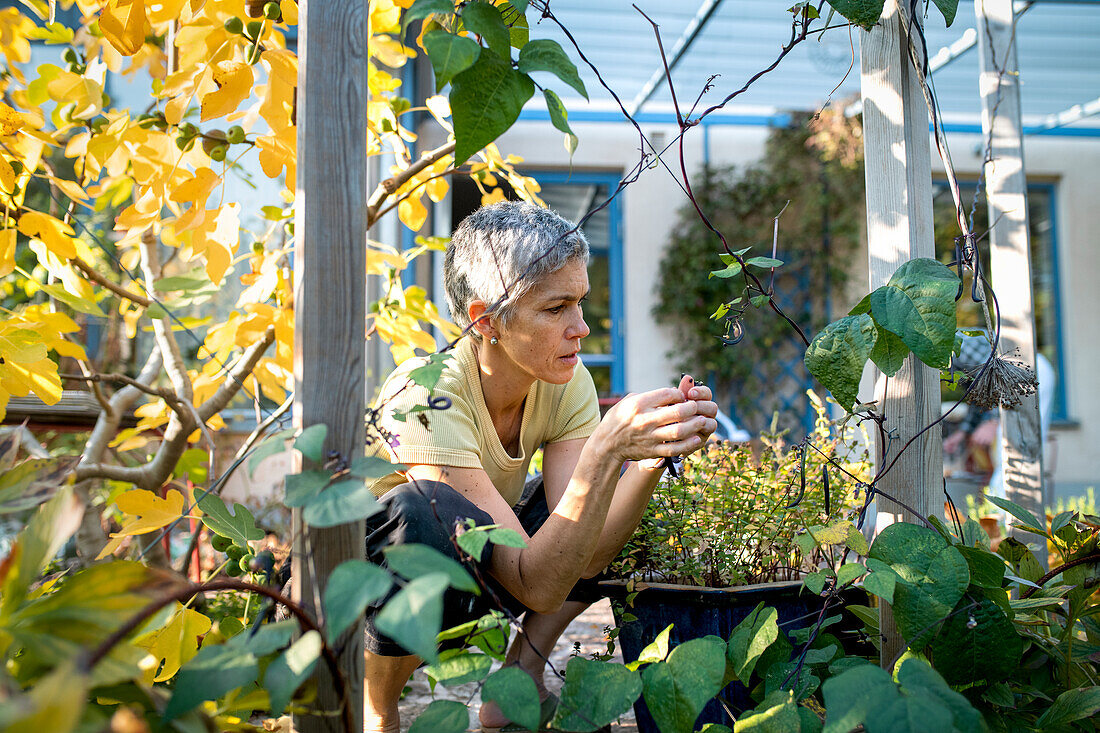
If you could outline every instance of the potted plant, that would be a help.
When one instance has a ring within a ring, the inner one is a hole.
[[[618,637],[625,659],[639,659],[644,648],[664,634],[664,642],[672,645],[710,635],[724,639],[761,604],[776,609],[779,623],[787,632],[813,624],[823,604],[820,596],[803,589],[803,578],[811,574],[811,584],[821,579],[820,592],[845,553],[813,540],[827,528],[842,527],[846,536],[860,504],[861,483],[869,478],[867,455],[850,427],[836,427],[828,418],[824,402],[812,392],[808,393],[817,413],[815,429],[803,442],[788,445],[785,434],[773,431],[761,435],[759,444],[716,442],[684,461],[682,475],[660,483],[638,528],[613,565],[615,580],[606,584],[612,594],[619,624]],[[699,722],[731,722],[731,718],[754,705],[745,686],[735,682],[705,708]],[[853,616],[826,635],[822,642],[844,641],[847,649],[858,650],[860,636]],[[657,730],[642,700],[636,709],[641,730]]]

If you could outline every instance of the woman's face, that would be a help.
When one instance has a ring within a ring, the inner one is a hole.
[[[520,299],[508,326],[502,330],[497,348],[502,348],[511,361],[525,374],[552,384],[565,384],[571,379],[579,359],[580,341],[591,332],[582,315],[582,302],[588,296],[589,284],[585,261],[574,258],[556,271],[546,276]]]

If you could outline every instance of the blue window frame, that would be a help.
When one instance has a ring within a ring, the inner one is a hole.
[[[600,396],[625,394],[623,278],[622,243],[622,203],[620,194],[587,221],[583,229],[590,246],[589,274],[591,293],[585,307],[585,316],[592,333],[582,342],[582,360],[592,374]],[[571,221],[577,221],[589,211],[607,200],[618,184],[621,175],[616,172],[525,170],[525,174],[538,180],[542,188],[540,195],[549,207]]]
[[[1057,185],[1049,182],[1028,182],[1029,238],[1037,351],[1049,360],[1057,376],[1051,418],[1054,423],[1070,421],[1067,407],[1066,372],[1064,368],[1064,354],[1057,218]],[[948,262],[953,256],[953,238],[958,226],[954,222],[954,207],[946,182],[938,179],[934,184],[934,208],[937,258]],[[960,302],[959,321],[961,327],[983,325],[976,306],[965,296]],[[974,229],[980,235],[989,228],[986,200],[984,194],[977,204]],[[977,183],[961,181],[960,185],[963,202],[973,201]],[[990,272],[987,246],[980,247],[986,272]],[[970,293],[968,283],[965,292]]]

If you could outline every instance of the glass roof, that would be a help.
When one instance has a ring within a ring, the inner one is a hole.
[[[679,104],[686,111],[699,95],[711,75],[719,74],[712,89],[703,96],[700,109],[714,104],[773,62],[791,33],[790,0],[633,0],[660,28],[663,45],[671,62],[676,46],[691,40],[672,72]],[[1082,118],[1046,131],[1053,134],[1100,135],[1100,3],[1096,0],[1037,0],[1017,3],[1018,21],[1017,39],[1024,132],[1035,133],[1057,123],[1054,116],[1081,105],[1086,113]],[[627,0],[551,0],[550,9],[574,36],[580,48],[628,108],[639,108],[646,121],[672,120],[672,104],[652,26]],[[815,110],[827,102],[848,106],[859,96],[859,29],[836,27],[801,42],[776,68],[727,105],[712,121],[733,124],[758,122],[790,110]],[[933,82],[948,130],[980,130],[981,104],[978,92],[978,57],[973,0],[960,0],[957,16],[950,29],[934,6],[925,19],[925,35],[934,70]],[[590,69],[578,63],[591,102],[561,84],[550,84],[565,100],[572,121],[622,119],[615,102]],[[540,20],[537,35],[557,39],[576,61],[577,53],[551,20]],[[524,117],[544,116],[540,95],[534,97]],[[646,84],[656,80],[652,96],[646,96]]]

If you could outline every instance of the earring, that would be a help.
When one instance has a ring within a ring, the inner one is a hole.
[[[490,344],[492,345],[497,345],[499,342],[498,338],[495,336],[490,338]]]

